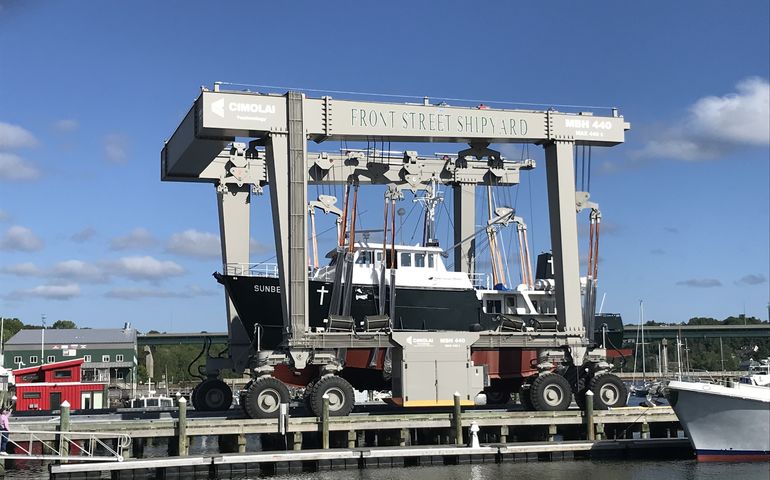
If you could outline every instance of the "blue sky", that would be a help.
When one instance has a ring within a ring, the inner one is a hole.
[[[61,2],[0,0],[0,316],[19,318],[28,323],[69,319],[84,327],[115,327],[129,320],[142,330],[224,331],[224,294],[210,274],[219,269],[217,212],[213,187],[201,184],[163,183],[159,181],[159,152],[201,88],[215,81],[422,96],[618,107],[632,125],[625,144],[611,149],[594,149],[591,193],[604,212],[599,294],[606,295],[604,311],[621,312],[627,322],[637,321],[639,300],[644,299],[645,318],[675,323],[696,316],[724,317],[741,313],[767,318],[770,238],[769,153],[770,7],[767,2],[657,2],[275,2]],[[522,184],[509,194],[529,224],[534,250],[549,249],[542,149],[533,145],[529,150],[541,167],[522,176]],[[273,247],[270,230],[253,228],[254,261],[270,258]],[[368,194],[363,217],[375,229],[381,220],[380,192]],[[253,219],[266,216],[268,196],[253,199]],[[448,146],[417,145],[419,153],[430,154]],[[518,159],[521,147],[504,147],[504,154]],[[338,142],[320,146],[335,151]]]

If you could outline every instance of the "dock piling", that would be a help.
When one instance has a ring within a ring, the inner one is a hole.
[[[179,399],[178,406],[178,422],[177,426],[178,448],[178,456],[188,456],[188,444],[186,432],[187,430],[187,400],[183,397]]]
[[[552,424],[548,426],[547,441],[550,442],[555,442],[557,433],[558,432],[556,424]]]
[[[399,446],[403,446],[402,447],[411,445],[411,441],[410,430],[407,428],[401,428],[400,433]]]
[[[453,419],[455,438],[455,445],[464,445],[463,439],[461,411],[461,400],[459,392],[454,392],[454,408]]]
[[[61,410],[58,439],[58,449],[60,457],[65,457],[68,455],[69,447],[69,443],[65,436],[65,432],[70,432],[70,404],[66,399],[60,406]],[[66,463],[66,460],[62,459],[60,463]]]
[[[328,394],[324,394],[322,398],[323,400],[322,414],[321,418],[322,428],[322,449],[329,449],[329,398]]]
[[[594,424],[594,393],[590,390],[588,390],[585,395],[585,408],[586,430],[586,439],[592,441],[596,439]]]

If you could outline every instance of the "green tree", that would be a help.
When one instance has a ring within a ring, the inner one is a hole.
[[[49,328],[56,329],[76,329],[77,327],[75,323],[69,320],[58,320]]]
[[[24,328],[24,324],[17,318],[3,318],[3,343],[5,343],[19,331]]]

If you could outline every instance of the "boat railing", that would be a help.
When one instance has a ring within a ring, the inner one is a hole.
[[[719,383],[709,370],[703,369],[698,369],[692,368],[688,371],[683,373],[683,378],[685,379],[702,382],[705,378],[709,379],[707,383]]]
[[[473,273],[468,273],[469,279],[471,280],[472,284],[475,289],[491,289],[491,276],[487,273],[482,273],[477,272]]]
[[[279,276],[277,263],[228,263],[224,265],[225,275],[236,276],[267,277],[277,278]]]

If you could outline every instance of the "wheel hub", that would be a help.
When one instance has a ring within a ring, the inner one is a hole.
[[[600,397],[603,402],[608,405],[613,405],[617,402],[620,395],[617,389],[614,385],[604,385],[600,390]]]
[[[259,408],[265,412],[272,412],[279,408],[280,404],[280,393],[273,389],[266,389],[258,394],[257,403]]]
[[[551,385],[546,387],[543,393],[544,401],[550,406],[554,406],[559,405],[562,401],[564,397],[564,393],[561,388],[555,385]]]
[[[335,387],[331,388],[325,392],[329,399],[329,407],[330,411],[336,411],[343,407],[345,403],[345,393],[340,389]]]

